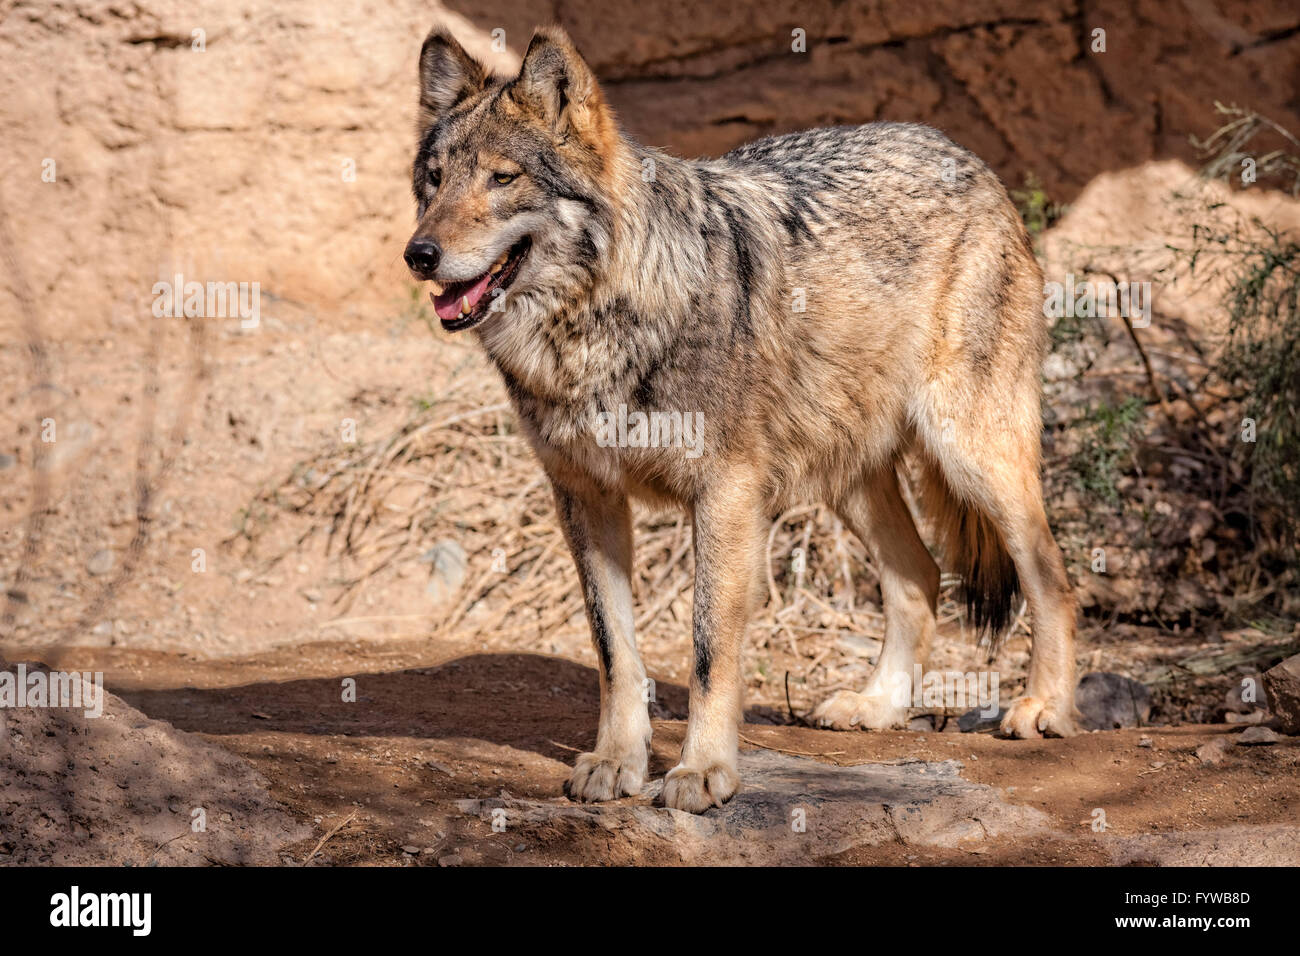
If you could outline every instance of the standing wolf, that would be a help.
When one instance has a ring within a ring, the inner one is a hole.
[[[600,668],[601,708],[595,750],[579,757],[567,788],[576,799],[605,800],[640,791],[646,779],[651,731],[633,625],[630,499],[677,503],[692,516],[696,572],[689,721],[679,764],[667,774],[662,799],[670,807],[699,813],[736,793],[742,632],[765,592],[764,545],[772,517],[797,499],[827,501],[871,551],[879,568],[886,621],[883,654],[862,693],[838,692],[814,713],[826,727],[889,728],[904,723],[907,711],[893,700],[894,678],[923,662],[934,633],[939,574],[899,488],[905,463],[916,476],[923,517],[947,563],[962,575],[974,624],[1000,635],[1021,589],[1033,614],[1034,644],[1025,695],[1012,702],[1001,725],[1008,736],[1070,735],[1074,720],[1074,597],[1045,517],[1040,484],[1039,374],[1046,333],[1041,311],[1042,277],[1021,223],[997,177],[976,157],[928,127],[888,123],[804,132],[750,143],[717,160],[683,161],[633,143],[622,134],[590,69],[560,29],[538,30],[514,79],[491,78],[446,32],[430,34],[420,56],[419,145],[412,173],[419,223],[404,256],[415,278],[432,282],[435,311],[447,331],[473,330],[504,380],[521,423],[552,484],[557,510],[577,568]],[[682,413],[701,423],[702,456],[656,440],[600,441],[600,423],[623,411]]]

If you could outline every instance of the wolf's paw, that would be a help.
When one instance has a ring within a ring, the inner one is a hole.
[[[718,763],[702,771],[679,764],[670,771],[664,779],[663,800],[666,807],[694,813],[702,813],[713,807],[720,807],[738,791],[740,780],[735,769]]]
[[[894,704],[889,694],[870,695],[848,691],[839,691],[818,705],[811,718],[816,725],[840,730],[861,729],[886,729],[905,726],[907,722],[907,709]]]
[[[1069,737],[1077,733],[1074,723],[1073,707],[1060,701],[1029,696],[1015,698],[1001,721],[1001,732],[1003,736],[1022,739],[1037,738],[1042,736]]]
[[[564,789],[571,799],[588,802],[607,801],[627,795],[637,795],[641,790],[647,777],[647,760],[645,754],[627,756],[621,759],[607,757],[597,753],[583,753],[578,757],[573,771]]]

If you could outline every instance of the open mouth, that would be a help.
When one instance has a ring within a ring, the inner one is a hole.
[[[531,239],[524,237],[506,251],[484,274],[472,279],[444,284],[432,281],[431,301],[444,329],[454,332],[467,329],[479,323],[492,309],[492,304],[513,281],[531,245]]]

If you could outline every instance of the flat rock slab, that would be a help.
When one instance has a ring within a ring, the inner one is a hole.
[[[457,801],[461,810],[525,839],[561,834],[592,846],[602,861],[622,863],[670,858],[694,864],[805,864],[858,847],[894,843],[950,847],[976,845],[989,837],[1012,833],[1020,835],[1049,829],[1049,820],[1040,811],[1003,802],[993,788],[961,779],[959,761],[879,763],[839,766],[772,751],[743,751],[739,761],[743,790],[723,807],[698,816],[656,805],[663,781],[652,783],[640,796],[606,804],[578,804],[565,799],[539,800],[509,797]]]

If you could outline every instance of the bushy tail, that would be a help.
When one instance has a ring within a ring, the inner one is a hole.
[[[997,526],[977,506],[957,496],[934,463],[928,461],[922,469],[921,508],[927,519],[934,545],[941,554],[944,569],[957,574],[962,578],[968,623],[973,626],[978,640],[995,652],[1013,621],[1020,605],[1020,584],[1015,566]]]

